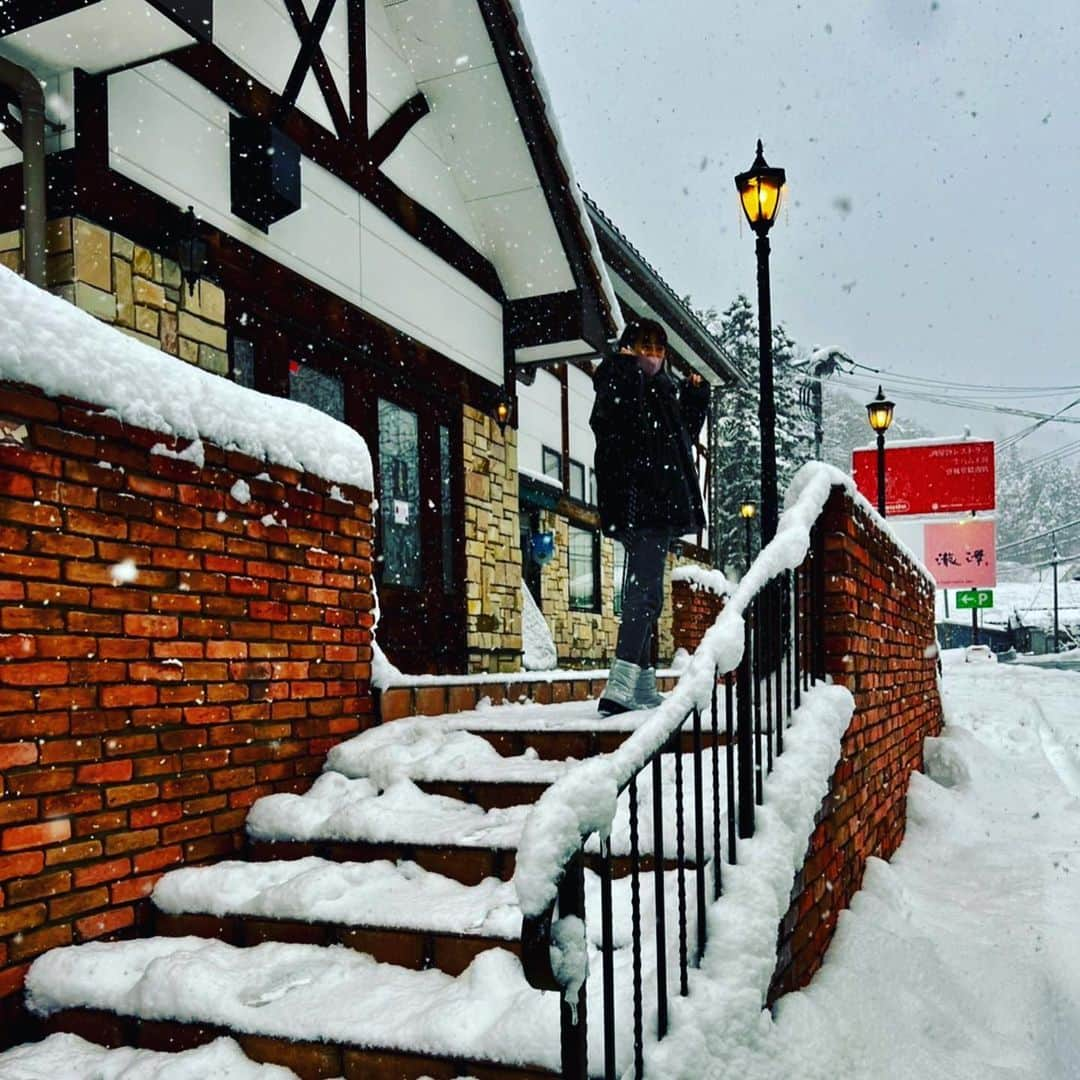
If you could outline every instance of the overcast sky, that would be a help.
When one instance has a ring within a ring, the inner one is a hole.
[[[1027,386],[1080,384],[1080,274],[1080,7],[1075,0],[1048,0],[1034,5],[994,0],[678,0],[522,0],[530,32],[579,181],[680,294],[691,293],[697,305],[725,307],[739,290],[755,297],[754,241],[739,209],[732,176],[750,166],[759,136],[769,162],[788,170],[788,202],[772,234],[773,313],[801,346],[836,345],[864,363],[928,378]],[[918,404],[881,377],[902,409],[951,434],[969,423],[977,435],[998,435],[1022,425],[984,414]],[[1080,395],[1079,390],[1035,399],[1000,392],[1003,403],[1052,412]],[[1053,425],[1053,443],[1080,438],[1080,425]],[[1028,440],[1032,451],[1047,447],[1042,438]]]

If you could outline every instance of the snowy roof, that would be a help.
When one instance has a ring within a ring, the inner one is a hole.
[[[122,422],[171,436],[193,440],[196,460],[204,439],[226,449],[234,449],[255,458],[308,472],[323,478],[371,490],[373,485],[372,461],[365,441],[356,431],[307,405],[258,393],[141,343],[0,266],[0,379],[35,386],[52,396],[66,396],[99,406]]]

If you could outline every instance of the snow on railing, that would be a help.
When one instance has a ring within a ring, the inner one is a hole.
[[[715,595],[723,597],[729,596],[736,587],[736,583],[728,579],[722,571],[695,564],[684,564],[673,569],[671,576],[672,581],[683,581],[688,583],[692,589],[702,589]]]
[[[527,817],[517,854],[514,884],[524,917],[539,917],[555,899],[564,867],[588,835],[595,832],[605,839],[610,833],[619,793],[680,729],[692,710],[707,708],[718,673],[729,673],[739,665],[744,649],[744,615],[758,593],[773,579],[800,566],[809,551],[812,530],[834,486],[843,486],[884,529],[885,523],[855,489],[851,478],[825,463],[811,462],[799,469],[788,490],[786,507],[773,540],[762,550],[728,598],[725,608],[707,631],[673,691],[615,752],[582,762],[547,789]]]

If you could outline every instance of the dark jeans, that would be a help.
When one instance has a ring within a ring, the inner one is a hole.
[[[626,532],[620,538],[626,551],[625,580],[623,591],[621,619],[615,657],[645,667],[651,666],[651,652],[653,628],[660,614],[663,601],[663,580],[666,557],[672,537],[671,529],[639,529]]]

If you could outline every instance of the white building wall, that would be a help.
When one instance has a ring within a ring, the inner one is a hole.
[[[594,391],[592,379],[586,373],[575,367],[569,365],[568,370],[569,446],[570,457],[586,466],[586,484],[588,480],[588,469],[593,467],[595,448],[595,438],[589,424],[589,419],[594,399]]]
[[[555,376],[545,371],[538,371],[533,385],[529,386],[519,383],[517,387],[519,424],[518,435],[518,467],[537,473],[542,473],[542,447],[546,446],[561,453],[562,441],[561,400],[561,384]]]
[[[227,105],[165,61],[113,75],[109,81],[110,115],[110,167],[180,206],[192,204],[201,218],[321,286],[364,309],[493,382],[503,382],[502,305],[399,228],[349,186],[305,157],[302,164],[303,208],[272,227],[269,236],[231,214]]]

